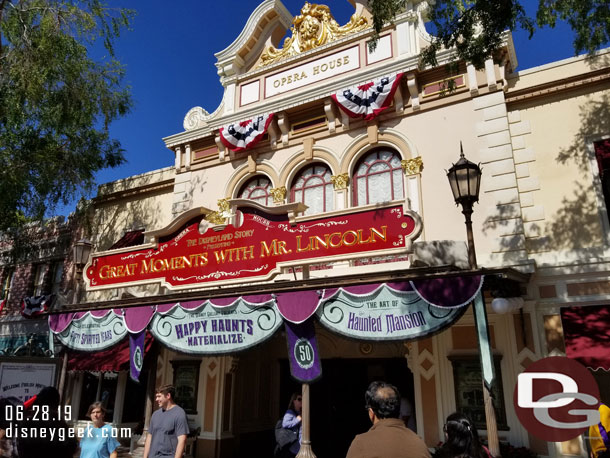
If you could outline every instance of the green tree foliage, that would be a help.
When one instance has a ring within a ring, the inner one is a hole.
[[[610,3],[606,0],[540,0],[535,18],[527,16],[522,2],[510,0],[429,0],[430,10],[428,16],[435,29],[433,42],[420,54],[422,65],[437,66],[436,55],[441,48],[456,48],[457,59],[473,63],[477,68],[481,68],[486,60],[494,55],[502,41],[502,32],[508,29],[522,28],[529,32],[531,38],[537,27],[549,26],[554,27],[558,19],[565,20],[573,29],[575,36],[573,45],[576,54],[585,51],[591,54],[610,40]],[[369,0],[369,5],[373,12],[376,38],[386,22],[390,22],[406,6],[406,0]]]
[[[125,161],[120,143],[109,136],[108,127],[111,122],[129,111],[132,101],[128,88],[122,84],[124,70],[114,56],[113,43],[122,29],[128,26],[133,12],[120,9],[111,9],[98,0],[0,0],[0,232],[16,228],[22,222],[40,219],[49,214],[60,204],[64,205],[93,188],[95,172],[108,167],[115,167]],[[93,58],[94,52],[106,57]]]

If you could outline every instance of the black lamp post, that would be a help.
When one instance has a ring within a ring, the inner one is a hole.
[[[461,205],[465,220],[467,232],[469,263],[471,269],[476,269],[477,265],[473,234],[471,217],[473,210],[473,204],[478,202],[482,171],[479,165],[473,163],[465,158],[463,151],[462,143],[460,141],[460,159],[449,170],[447,174],[456,205]]]
[[[89,240],[83,238],[75,243],[73,247],[73,260],[75,267],[76,295],[75,302],[80,302],[81,288],[83,268],[88,261],[93,245]]]
[[[491,394],[491,389],[495,380],[493,356],[491,349],[487,316],[483,297],[480,292],[473,302],[473,312],[477,334],[481,361],[483,384],[483,392],[489,449],[492,455],[496,457],[500,456],[496,417]],[[462,144],[460,141],[460,159],[449,170],[447,174],[456,205],[461,205],[466,223],[469,264],[472,270],[477,269],[477,265],[471,217],[474,203],[478,202],[482,172],[480,166],[466,159],[463,152]]]

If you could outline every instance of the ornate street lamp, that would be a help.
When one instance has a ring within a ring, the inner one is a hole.
[[[75,272],[74,279],[76,283],[75,288],[76,293],[75,302],[80,302],[82,287],[83,269],[89,259],[92,249],[92,243],[88,240],[83,238],[75,243],[73,247],[73,260],[75,268]]]
[[[75,266],[81,270],[87,262],[89,258],[92,248],[92,243],[88,240],[83,238],[75,243],[73,249],[73,258]]]
[[[463,152],[462,144],[460,141],[460,159],[448,170],[447,174],[456,205],[461,205],[465,220],[467,235],[468,252],[470,269],[474,270],[478,268],[477,264],[471,218],[474,203],[478,202],[482,172],[480,166],[466,159]],[[493,355],[491,349],[490,338],[487,317],[483,295],[479,293],[473,303],[473,312],[477,333],[481,363],[483,383],[483,392],[489,449],[492,455],[498,457],[500,456],[499,444],[495,411],[492,402],[491,390],[495,381]]]
[[[471,269],[477,269],[476,253],[474,247],[474,242],[471,217],[473,210],[473,204],[478,202],[482,172],[480,167],[465,158],[463,151],[462,143],[460,141],[460,159],[449,170],[447,174],[456,205],[461,205],[465,220],[467,231],[469,262]]]

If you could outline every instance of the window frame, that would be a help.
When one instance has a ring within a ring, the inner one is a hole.
[[[2,281],[2,287],[0,290],[0,300],[5,300],[7,304],[10,299],[11,295],[11,291],[13,284],[15,274],[16,270],[15,268],[10,268],[5,270],[5,275]]]
[[[591,170],[594,194],[595,194],[597,202],[598,213],[602,230],[604,234],[605,248],[606,250],[610,249],[610,208],[608,208],[609,202],[607,204],[604,196],[603,186],[595,149],[595,143],[606,140],[610,140],[610,133],[592,136],[587,139],[586,146],[589,156],[589,162]]]
[[[251,177],[244,181],[238,189],[237,197],[243,199],[251,200],[262,205],[269,206],[273,206],[273,197],[270,192],[270,189],[272,189],[273,185],[271,178],[263,174],[258,174]],[[246,189],[250,183],[261,178],[268,180],[269,183],[267,187],[256,186],[250,193],[250,196],[255,189],[262,189],[266,192],[265,199],[265,203],[261,203],[260,200],[262,200],[262,196],[255,199],[253,199],[250,197],[246,197],[242,196]]]
[[[352,184],[352,202],[354,207],[377,204],[382,202],[370,202],[369,189],[369,176],[378,175],[385,173],[390,173],[390,179],[391,199],[383,202],[391,202],[405,198],[405,183],[403,170],[401,164],[397,167],[392,167],[391,163],[378,157],[368,165],[368,170],[377,162],[384,162],[388,164],[389,168],[378,172],[368,173],[361,175],[357,175],[359,169],[363,164],[367,162],[367,158],[375,154],[379,155],[380,153],[387,152],[391,153],[397,157],[400,163],[402,156],[400,151],[395,148],[388,146],[382,146],[367,151],[358,158],[353,167],[351,180]],[[366,202],[359,202],[358,195],[358,183],[364,176],[366,183]],[[399,171],[400,180],[402,189],[402,196],[394,196],[394,171]]]
[[[32,296],[34,297],[39,296],[44,294],[46,289],[45,278],[47,274],[48,270],[48,264],[36,264],[34,273],[33,280]]]
[[[63,281],[64,271],[64,260],[54,261],[51,266],[50,288],[50,294],[58,294],[61,290],[62,285]],[[58,271],[60,274],[59,279],[57,279]]]
[[[487,427],[485,422],[477,421],[477,418],[468,413],[469,406],[461,402],[460,394],[462,390],[460,386],[460,375],[458,371],[465,365],[471,368],[469,372],[478,371],[477,384],[472,386],[472,390],[480,391],[480,399],[483,400],[482,372],[480,364],[480,355],[448,355],[447,357],[451,364],[454,385],[455,405],[455,410],[467,414],[473,421],[479,431],[486,431]],[[502,377],[501,366],[502,355],[493,354],[494,363],[495,379],[494,391],[496,401],[494,403],[498,431],[510,431],[507,414]],[[483,403],[481,406],[477,406],[476,411],[481,410],[484,418],[485,416],[485,408]]]
[[[328,164],[318,161],[304,166],[297,171],[291,181],[290,192],[290,202],[292,203],[299,202],[304,203],[305,192],[309,189],[322,188],[322,212],[314,213],[309,213],[307,211],[303,214],[307,215],[324,213],[334,211],[335,204],[334,195],[334,187],[331,180],[325,180],[325,176],[328,172],[328,178],[332,177],[332,171]],[[304,186],[296,189],[296,183],[303,175],[307,170],[312,169],[314,173],[316,166],[324,169],[323,175],[313,173],[313,174],[304,179]],[[313,178],[320,178],[324,182],[320,184],[315,184],[311,186],[307,186],[307,181]],[[329,209],[327,207],[327,193],[330,192],[331,204],[333,208]],[[295,193],[300,192],[303,198],[302,200],[295,200]]]

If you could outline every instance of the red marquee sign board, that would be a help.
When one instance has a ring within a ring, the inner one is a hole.
[[[91,263],[85,267],[85,277],[88,290],[159,282],[171,289],[176,289],[269,279],[281,272],[280,268],[366,257],[405,253],[410,250],[411,243],[421,232],[421,221],[418,215],[400,204],[381,208],[350,209],[338,216],[310,218],[306,217],[290,218],[285,205],[282,214],[278,214],[279,207],[265,207],[252,203],[234,200],[240,204],[232,220],[240,223],[209,227],[201,234],[203,215],[190,219],[183,215],[169,227],[183,226],[171,235],[161,235],[162,231],[154,232],[155,243],[93,254]],[[184,225],[183,219],[189,219]]]

